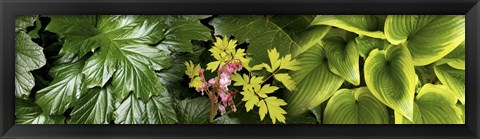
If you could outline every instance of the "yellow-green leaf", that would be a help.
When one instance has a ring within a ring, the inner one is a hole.
[[[258,108],[259,106],[259,111],[260,119],[263,120],[268,111],[267,110],[267,106],[264,100],[260,100],[257,104]]]
[[[465,78],[466,80],[465,74],[465,70],[461,70],[453,68],[447,64],[441,64],[443,65],[438,65],[434,67],[435,75],[436,73],[437,77],[441,82],[444,85],[451,89],[453,91],[448,91],[454,96],[463,104],[465,104]]]
[[[386,17],[385,26],[385,34],[388,41],[394,45],[403,44],[408,47],[416,66],[421,66],[430,64],[440,59],[449,53],[465,40],[465,15],[390,15]]]
[[[382,24],[381,20],[376,17],[372,15],[317,15],[315,19],[312,21],[311,25],[327,25],[336,27],[361,35],[363,35],[375,38],[385,39],[385,36],[381,29],[383,22]]]
[[[285,99],[288,104],[285,110],[291,115],[300,115],[317,106],[332,96],[335,91],[338,90],[344,81],[342,78],[331,72],[328,66],[328,59],[326,56],[325,51],[323,47],[317,44],[309,49],[304,53],[298,56],[297,59],[301,63],[300,70],[294,71],[290,73],[293,80],[297,85],[295,91],[291,93],[285,93]]]
[[[260,96],[261,98],[265,98],[269,97],[266,95],[272,93],[280,88],[277,87],[275,86],[270,86],[270,84],[268,84],[264,85],[258,92],[256,92],[258,96]]]
[[[395,112],[395,123],[398,124],[459,124],[463,123],[462,114],[462,110],[456,106],[456,99],[447,94],[450,90],[445,86],[441,85],[425,84],[421,89],[418,95],[416,96],[415,101],[413,115],[413,119],[409,120],[397,112]]]
[[[283,123],[285,123],[285,117],[284,115],[288,113],[280,107],[283,106],[284,106],[288,104],[283,100],[276,97],[269,97],[265,99],[266,104],[268,108],[268,112],[272,121],[273,124],[275,124],[277,120]]]
[[[282,73],[278,74],[274,74],[274,78],[279,81],[283,83],[283,84],[288,90],[292,91],[296,89],[296,84],[290,76],[286,73]]]
[[[365,82],[369,89],[376,98],[386,105],[402,114],[409,119],[412,119],[413,113],[413,100],[415,92],[415,87],[417,78],[411,56],[407,48],[403,46],[390,45],[386,50],[380,50],[376,49],[371,52],[367,58],[364,65]]]
[[[328,102],[324,114],[324,124],[389,124],[389,117],[387,107],[375,98],[370,92],[367,87],[361,87],[361,88],[349,90],[347,89],[342,89],[336,92]]]

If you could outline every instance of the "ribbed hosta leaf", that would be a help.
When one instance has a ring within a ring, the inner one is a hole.
[[[414,109],[413,116],[413,120],[409,120],[404,117],[400,113],[395,112],[395,123],[398,124],[459,124],[463,123],[462,116],[462,110],[456,106],[456,99],[448,95],[447,91],[451,91],[447,87],[442,85],[437,85],[427,84],[424,85],[415,99]]]
[[[318,41],[320,40],[329,29],[328,27],[312,28],[313,30],[306,29],[308,26],[303,27],[302,30],[307,30],[306,32],[302,32],[302,36],[292,37],[290,34],[300,34],[296,32],[287,33],[282,27],[288,27],[288,24],[283,21],[277,21],[284,26],[280,26],[273,22],[265,19],[263,16],[221,16],[214,19],[209,23],[215,28],[215,35],[224,35],[226,36],[233,35],[240,43],[245,42],[249,43],[247,52],[252,54],[253,58],[251,64],[268,63],[267,51],[276,48],[282,57],[287,54],[292,54],[292,58],[304,52],[314,45]],[[300,16],[298,19],[290,22],[297,24],[296,22],[303,22]]]
[[[376,98],[386,105],[402,114],[409,119],[412,119],[413,109],[413,100],[415,92],[415,87],[417,79],[414,68],[413,61],[407,48],[403,46],[390,45],[386,50],[381,50],[375,49],[370,53],[365,62],[364,67],[365,81],[369,89]]]
[[[322,44],[326,52],[326,56],[328,60],[329,69],[334,73],[339,76],[351,83],[355,85],[360,85],[359,57],[359,53],[356,46],[354,45],[353,41],[348,40],[341,37],[332,37],[328,36],[324,40],[323,38]],[[333,29],[329,32],[336,31],[344,31],[342,30],[335,30]]]
[[[46,64],[45,56],[43,52],[43,48],[34,42],[33,42],[31,37],[26,33],[26,28],[33,25],[33,23],[39,16],[16,16],[15,31],[16,29],[15,38],[15,96],[18,98],[28,99],[27,98],[30,94],[31,90],[35,85],[35,81],[33,76],[30,71],[40,68]]]
[[[64,115],[60,116],[51,116],[47,113],[44,113],[41,108],[36,104],[27,100],[19,99],[15,99],[15,109],[16,123],[19,124],[63,124],[65,119]]]
[[[409,49],[416,66],[421,66],[430,64],[440,59],[449,53],[465,40],[465,15],[389,15],[386,20],[385,25],[385,33],[387,40],[394,45],[403,44]]]
[[[436,62],[437,66],[438,65],[445,63],[446,63],[452,67],[457,69],[464,70],[465,70],[465,41],[464,41],[451,52],[447,55],[441,59]]]
[[[119,100],[123,100],[132,91],[135,96],[140,98],[146,103],[152,95],[158,95],[163,91],[161,81],[156,77],[155,70],[160,70],[169,67],[172,60],[172,58],[163,51],[149,45],[159,42],[164,34],[161,32],[160,21],[158,17],[154,16],[128,16],[107,15],[103,16],[51,16],[52,22],[47,26],[47,30],[58,33],[65,41],[60,52],[64,53],[68,52],[73,53],[77,53],[80,57],[91,51],[95,53],[87,60],[82,72],[86,75],[85,83],[89,89],[97,86],[102,87],[111,79],[113,90]]]
[[[317,15],[313,21],[312,21],[311,25],[327,25],[336,27],[361,35],[363,35],[375,38],[380,38],[384,40],[385,36],[382,31],[382,26],[383,22],[375,16],[371,15]]]
[[[184,124],[205,124],[209,122],[210,102],[209,98],[203,97],[196,97],[198,98],[191,99],[187,99],[179,101],[176,104],[176,108],[178,116],[179,123]]]
[[[387,107],[375,98],[366,87],[350,90],[346,89],[342,89],[336,92],[328,102],[324,114],[324,124],[388,124],[389,120],[388,112],[387,111]]]
[[[147,119],[147,114],[145,111],[145,103],[142,101],[133,96],[133,94],[131,94],[120,104],[116,104],[117,106],[115,111],[114,112],[114,117],[115,121],[113,121],[117,124],[145,124],[148,122]]]
[[[355,39],[353,42],[354,44],[357,48],[359,52],[360,56],[361,56],[366,59],[368,55],[372,50],[376,49],[383,50],[389,45],[388,41],[384,40],[385,39],[380,39],[363,36],[360,36],[356,38]]]
[[[177,116],[175,111],[173,107],[173,101],[171,97],[152,97],[148,103],[146,105],[146,111],[148,119],[148,123],[151,124],[171,124],[178,123]]]
[[[466,71],[453,68],[447,64],[443,64],[434,67],[435,73],[442,84],[443,84],[452,90],[451,93],[463,104],[465,104],[465,72]]]
[[[465,105],[463,105],[459,103],[456,104],[457,108],[461,109],[462,124],[465,124]]]
[[[53,80],[48,87],[42,89],[37,92],[36,97],[36,103],[41,106],[44,111],[52,115],[62,115],[69,107],[70,109],[80,97],[85,90],[83,86],[84,75],[82,73],[82,69],[85,61],[79,61],[79,62],[63,64],[55,66],[50,70],[50,74],[53,78]]]
[[[315,45],[298,57],[297,60],[302,63],[300,66],[300,70],[295,71],[290,74],[294,81],[297,82],[297,89],[295,92],[291,92],[285,93],[286,95],[287,108],[286,108],[288,115],[299,115],[317,106],[332,96],[335,92],[342,84],[344,80],[329,70],[328,65],[329,60],[326,56],[325,51],[323,47],[319,45]]]
[[[113,93],[110,86],[107,86],[101,89],[97,87],[91,89],[80,98],[78,102],[79,105],[76,105],[71,113],[70,112],[71,118],[69,123],[74,124],[109,124],[112,119],[112,115],[115,107],[114,105],[115,101],[112,94]]]

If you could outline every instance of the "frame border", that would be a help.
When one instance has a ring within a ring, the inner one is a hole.
[[[0,19],[1,23],[0,52],[0,138],[31,138],[35,137],[52,138],[64,138],[68,137],[87,138],[102,138],[106,137],[117,138],[237,138],[253,137],[260,138],[270,137],[281,138],[339,138],[350,137],[375,138],[379,137],[390,138],[479,138],[480,123],[478,119],[480,114],[479,95],[480,89],[478,72],[480,68],[479,60],[480,32],[480,7],[479,0],[364,0],[360,2],[356,0],[324,0],[320,1],[308,0],[242,0],[229,1],[215,0],[163,0],[159,1],[149,0],[106,0],[102,1],[86,0],[5,0],[0,2]],[[466,125],[461,125],[25,125],[15,124],[14,95],[14,73],[15,69],[14,40],[14,24],[16,15],[28,15],[31,14],[71,14],[75,15],[82,14],[449,14],[466,15],[466,44],[467,48],[466,57],[466,94]]]

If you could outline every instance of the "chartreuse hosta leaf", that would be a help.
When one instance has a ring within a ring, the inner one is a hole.
[[[329,59],[328,65],[331,71],[351,83],[355,85],[360,85],[359,57],[359,53],[356,46],[353,43],[353,41],[348,40],[348,37],[338,36],[330,36],[328,35],[323,39],[322,44],[325,49],[327,58]],[[332,29],[331,32],[336,31],[345,31],[338,29]],[[344,34],[347,35],[349,34]]]
[[[441,85],[425,84],[421,89],[418,95],[416,96],[414,106],[413,119],[409,120],[404,117],[399,113],[395,112],[395,123],[398,124],[460,124],[464,122],[462,118],[463,114],[461,108],[456,106],[457,99],[447,94],[450,90],[445,86]]]
[[[443,65],[438,65],[434,67],[435,75],[436,73],[437,77],[441,82],[444,85],[451,89],[452,90],[448,92],[454,93],[451,95],[453,95],[463,104],[465,104],[465,70],[461,70],[453,68],[447,64],[441,64]]]
[[[43,112],[41,107],[34,103],[29,101],[30,100],[18,99],[19,98],[15,99],[15,109],[16,123],[19,124],[63,124],[65,119],[64,115],[60,116],[51,116],[47,113]]]
[[[82,70],[85,61],[79,61],[77,62],[58,65],[52,68],[49,73],[53,78],[53,80],[48,87],[42,89],[37,92],[36,97],[36,103],[41,106],[44,111],[52,115],[62,115],[67,109],[72,107],[81,96],[85,90],[83,85],[84,79],[84,75],[82,74]]]
[[[15,87],[15,97],[20,98],[26,99],[30,94],[31,90],[35,85],[35,81],[33,76],[30,71],[40,68],[46,64],[45,56],[43,52],[43,48],[34,42],[33,42],[31,37],[26,33],[26,28],[33,25],[34,21],[39,17],[37,16],[17,16],[15,26]]]
[[[382,26],[383,22],[375,16],[371,15],[317,15],[313,21],[312,20],[311,25],[325,25],[337,27],[357,34],[371,37],[376,38],[384,39],[385,37],[384,33],[382,31]]]
[[[215,29],[215,35],[219,35],[228,36],[233,35],[238,39],[240,43],[245,42],[249,43],[247,52],[252,54],[253,58],[251,64],[256,65],[262,63],[268,63],[267,51],[277,47],[279,53],[283,56],[291,53],[293,58],[304,52],[314,45],[316,41],[320,41],[329,28],[325,27],[317,29],[308,35],[306,35],[301,38],[294,38],[289,34],[279,25],[269,20],[267,20],[262,16],[221,16],[212,20],[210,23]],[[287,23],[278,23],[284,25]],[[307,28],[308,26],[303,27]]]
[[[208,98],[204,97],[196,97],[198,98],[191,99],[187,99],[179,101],[177,101],[176,105],[176,109],[175,109],[178,115],[178,120],[180,124],[204,124],[208,123],[209,118],[210,106],[210,101]]]
[[[465,15],[388,15],[385,24],[385,34],[388,41],[394,45],[403,44],[409,49],[416,66],[421,66],[430,64],[440,59],[449,53],[465,40]]]
[[[312,47],[304,53],[300,55],[297,59],[300,63],[300,69],[296,71],[291,72],[290,75],[297,84],[297,88],[295,92],[285,93],[286,97],[285,98],[288,105],[286,109],[289,115],[299,115],[319,105],[326,100],[331,97],[336,90],[338,90],[344,81],[342,78],[331,72],[328,66],[329,59],[326,56],[326,52],[323,47],[317,44]]]
[[[361,87],[361,88],[349,90],[347,89],[342,89],[336,92],[329,100],[325,109],[324,116],[324,124],[388,124],[389,118],[386,106],[376,99],[370,92],[367,87]]]
[[[376,49],[383,50],[389,45],[388,41],[381,39],[373,38],[365,36],[360,36],[354,39],[352,43],[356,46],[359,52],[360,56],[366,59],[368,55],[372,50]]]
[[[437,66],[438,65],[445,63],[446,63],[452,67],[457,69],[464,70],[465,70],[465,41],[464,41],[451,52],[441,59],[436,62]]]
[[[391,45],[385,50],[380,50],[376,49],[371,52],[367,58],[364,65],[365,82],[372,94],[379,100],[386,105],[400,113],[409,119],[412,119],[413,113],[413,100],[415,92],[415,87],[417,79],[411,55],[406,47],[402,46]]]
[[[51,16],[51,22],[46,29],[57,33],[65,40],[61,52],[77,53],[82,56],[91,51],[95,53],[87,60],[82,72],[86,75],[85,83],[89,89],[98,86],[103,87],[107,81],[111,80],[113,91],[119,100],[126,98],[130,92],[134,92],[135,97],[140,97],[145,103],[149,100],[151,96],[156,95],[163,91],[161,81],[156,77],[155,70],[160,70],[169,67],[172,60],[171,56],[161,50],[148,45],[157,43],[161,39],[162,35],[159,18],[155,16],[121,16],[108,15],[104,16]]]
[[[71,117],[69,123],[74,124],[109,124],[112,119],[112,115],[115,107],[115,101],[113,97],[113,93],[110,86],[105,86],[104,88],[100,88],[96,87],[91,89],[79,98],[77,105],[74,107],[72,112],[70,113]]]

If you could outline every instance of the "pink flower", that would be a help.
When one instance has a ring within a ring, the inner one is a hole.
[[[218,108],[221,113],[221,115],[225,114],[226,110],[226,108],[222,105],[218,105]]]
[[[220,82],[219,80],[220,86],[221,88],[227,90],[228,90],[228,86],[232,83],[231,82],[229,74],[225,73],[222,73],[220,77]]]
[[[208,85],[209,87],[214,85],[215,83],[216,78],[213,78],[208,81]]]
[[[235,113],[236,111],[236,107],[233,101],[232,97],[229,97],[228,102],[228,104],[232,109]]]
[[[227,104],[230,97],[230,95],[229,95],[224,92],[222,91],[224,90],[220,91],[219,90],[218,94],[221,99],[221,101],[225,106]]]

